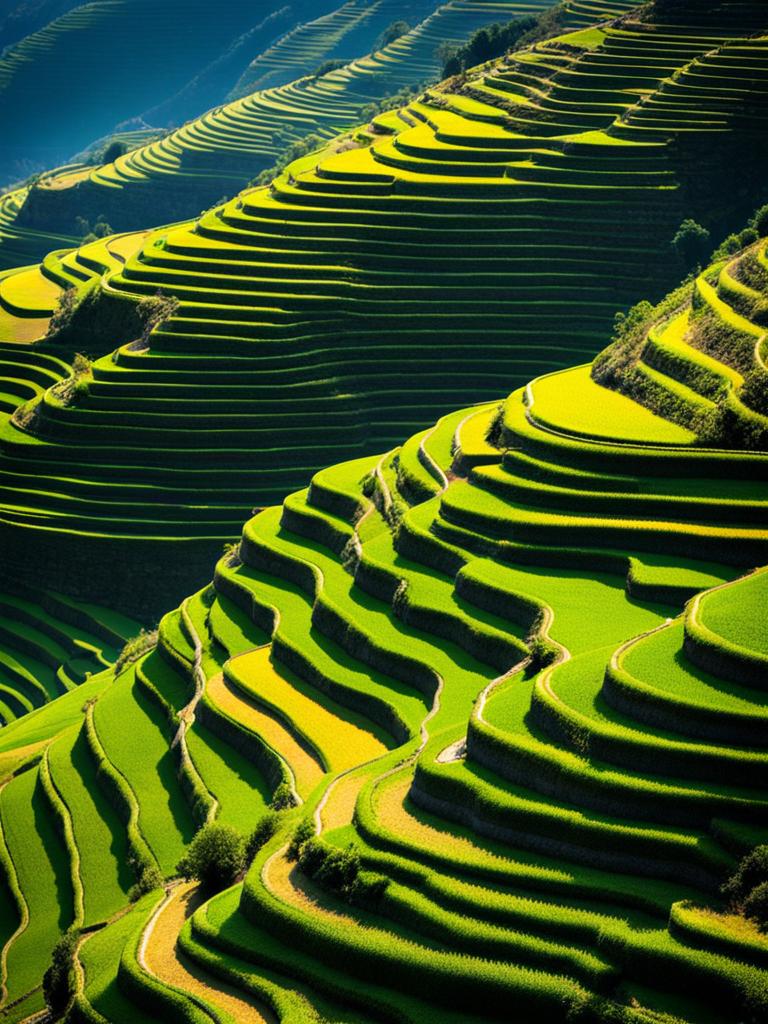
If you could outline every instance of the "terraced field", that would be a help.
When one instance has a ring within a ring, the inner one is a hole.
[[[607,23],[621,5],[585,0],[568,5],[569,32],[456,77],[289,166],[270,186],[251,189],[193,222],[106,237],[0,276],[0,813],[0,1017],[11,1024],[43,1019],[43,977],[62,935],[70,933],[67,1024],[481,1024],[511,1020],[576,1024],[763,1024],[768,1018],[768,771],[768,398],[768,209],[752,175],[766,129],[765,7],[751,2],[658,4]],[[326,36],[325,57],[401,8],[353,1],[280,40],[255,74],[280,78]],[[222,824],[249,840],[244,866],[225,889],[206,890],[183,864],[196,837]],[[755,216],[685,281],[669,243],[684,215],[729,227],[740,205]],[[178,297],[148,334],[136,340],[138,302],[161,292]],[[83,299],[68,329],[34,343],[73,295]],[[647,301],[610,325],[612,314],[641,296]],[[162,605],[190,579],[189,597]]]
[[[12,497],[3,502],[1,544],[10,560],[33,524],[36,552],[25,572],[50,571],[54,549],[63,571],[95,542],[105,551],[115,537],[131,554],[121,563],[141,574],[162,551],[168,587],[157,603],[197,580],[206,562],[251,508],[277,500],[325,463],[387,447],[456,405],[495,397],[500,375],[508,386],[523,385],[530,375],[592,357],[617,306],[662,289],[677,273],[667,241],[691,199],[690,160],[705,143],[758,148],[768,79],[758,74],[766,37],[754,37],[765,19],[764,8],[739,5],[744,40],[735,39],[732,12],[689,25],[632,20],[546,42],[435,89],[401,110],[377,117],[371,128],[292,165],[269,186],[249,191],[193,222],[151,234],[140,251],[107,275],[103,287],[111,303],[132,302],[161,290],[179,297],[179,309],[151,334],[148,349],[130,343],[94,362],[86,396],[66,406],[50,390],[38,403],[36,416],[9,420],[1,434],[0,480],[37,495],[34,525]],[[107,560],[100,559],[89,575],[87,597],[119,602]],[[742,70],[741,89],[728,87],[733,67]],[[688,78],[707,81],[703,94],[684,84]]]
[[[4,141],[0,170],[2,183],[21,179],[39,168],[54,166],[128,119],[138,117],[161,100],[171,98],[246,32],[250,32],[251,53],[258,52],[275,37],[269,18],[283,5],[263,2],[255,14],[251,5],[233,0],[214,9],[207,3],[170,0],[159,7],[144,0],[96,0],[67,11],[44,27],[11,45],[0,59],[1,130]],[[212,106],[224,93],[202,91],[199,110]],[[183,32],[184,46],[176,44]],[[278,16],[276,30],[284,26]]]
[[[198,827],[217,818],[247,835],[279,793],[291,795],[274,837],[261,848],[242,882],[205,902],[187,884],[154,891],[80,945],[74,1020],[209,1020],[456,1021],[508,1020],[510,1005],[522,1019],[711,1024],[763,1020],[768,1012],[767,941],[754,925],[725,906],[718,889],[743,854],[768,837],[764,678],[768,653],[764,624],[768,552],[768,457],[764,449],[708,448],[694,430],[598,383],[585,365],[537,378],[505,399],[453,412],[388,452],[325,468],[302,490],[247,521],[238,547],[218,560],[213,581],[161,620],[157,644],[112,678],[109,670],[1,732],[0,753],[15,771],[0,793],[7,1000],[12,1021],[40,1006],[40,993],[25,994],[44,965],[58,933],[70,924],[99,925],[124,904],[129,887],[152,870],[168,877]],[[707,331],[707,366],[727,377],[733,335],[722,318]],[[729,261],[732,277],[760,263],[764,240]],[[643,328],[647,344],[664,335],[668,301]],[[697,282],[674,315],[699,316],[701,289]]]
[[[91,221],[102,216],[117,230],[132,230],[187,217],[241,190],[290,145],[312,134],[328,139],[360,123],[370,102],[439,78],[438,46],[463,42],[481,25],[547,10],[553,0],[453,0],[441,5],[431,0],[409,5],[408,19],[414,28],[378,53],[363,57],[386,26],[404,16],[402,0],[361,0],[324,13],[315,4],[312,11],[323,16],[297,26],[260,55],[238,84],[239,99],[208,111],[150,144],[129,146],[130,151],[105,166],[69,168],[45,176],[30,192],[9,194],[3,201],[5,216],[0,219],[0,267],[18,265],[19,250],[39,259],[50,248],[66,244],[64,240],[46,246],[39,229],[72,234],[78,216]],[[338,59],[341,45],[347,58],[362,57],[320,78],[312,74],[328,59]],[[617,12],[628,4],[599,4],[601,16]]]

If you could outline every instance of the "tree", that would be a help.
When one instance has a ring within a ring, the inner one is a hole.
[[[761,932],[768,932],[768,882],[763,882],[752,890],[744,903],[744,916],[749,919],[754,921]]]
[[[115,140],[106,147],[102,157],[102,162],[105,164],[111,163],[127,152],[127,146],[125,142],[119,140]]]
[[[63,1015],[76,991],[76,985],[74,971],[74,961],[79,939],[79,932],[71,929],[57,941],[52,953],[52,961],[43,978],[43,991],[45,1002],[52,1016],[56,1019]]]
[[[206,825],[196,834],[186,854],[177,865],[177,871],[184,878],[198,880],[203,888],[212,892],[216,892],[232,884],[245,867],[245,840],[233,827],[219,822],[214,822]]]
[[[758,236],[762,238],[768,236],[768,203],[757,210],[752,221],[752,226],[756,231]]]
[[[382,49],[411,30],[411,26],[405,20],[398,20],[393,22],[383,30],[377,39],[373,47],[373,53]]]
[[[721,891],[728,900],[733,908],[739,910],[744,906],[746,900],[755,889],[768,882],[768,845],[758,845],[741,860],[736,870],[724,884]]]
[[[706,261],[710,248],[710,234],[708,230],[692,219],[687,218],[681,224],[671,243],[673,249],[687,271],[692,270]]]

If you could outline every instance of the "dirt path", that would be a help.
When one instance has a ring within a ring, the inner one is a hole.
[[[177,950],[176,940],[185,921],[203,901],[200,897],[195,883],[182,883],[170,890],[168,896],[153,916],[144,934],[141,957],[144,967],[153,975],[170,985],[178,987],[203,999],[244,1024],[278,1024],[277,1018],[268,1008],[247,997],[244,993],[201,971]]]

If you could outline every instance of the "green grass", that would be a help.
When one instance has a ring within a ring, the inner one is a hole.
[[[768,638],[765,627],[765,611],[768,594],[768,573],[760,572],[740,581],[735,588],[726,588],[713,592],[702,599],[699,614],[701,622],[716,634],[740,646],[764,655],[768,655]]]
[[[117,769],[122,772],[139,802],[139,827],[165,873],[172,871],[195,831],[191,815],[176,777],[176,769],[167,736],[167,724],[162,712],[137,689],[130,672],[123,675],[97,703],[95,713],[97,731],[109,758]],[[123,727],[128,720],[131,724],[130,732]],[[137,750],[141,750],[141,758],[136,757]]]
[[[71,814],[75,840],[80,856],[80,867],[84,891],[84,925],[94,924],[107,919],[125,904],[128,890],[135,881],[128,865],[126,839],[123,825],[98,784],[91,759],[81,732],[73,728],[52,744],[49,756],[53,781]]]
[[[19,934],[10,947],[7,960],[9,999],[16,999],[39,985],[43,970],[47,967],[53,947],[60,933],[72,923],[73,897],[67,854],[38,785],[37,769],[30,769],[14,779],[4,788],[0,797],[0,815],[8,849],[16,870],[21,890],[28,907],[29,922],[25,930]]]

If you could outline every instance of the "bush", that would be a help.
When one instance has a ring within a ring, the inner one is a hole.
[[[760,238],[768,236],[768,203],[757,210],[752,220],[752,226]]]
[[[74,961],[79,939],[79,931],[70,930],[58,940],[53,950],[51,963],[43,977],[43,992],[46,1005],[54,1019],[62,1016],[76,992],[76,982],[74,970]]]
[[[179,300],[173,296],[167,296],[159,291],[156,295],[142,299],[137,306],[137,312],[143,327],[139,341],[142,347],[148,347],[151,332],[163,324],[178,310]]]
[[[372,52],[376,52],[384,48],[411,30],[411,25],[403,20],[397,20],[388,25],[380,34],[373,45]]]
[[[131,663],[138,659],[156,646],[158,637],[157,630],[149,631],[142,628],[137,636],[127,641],[121,651],[113,670],[116,677]]]
[[[691,218],[687,218],[681,224],[671,243],[673,249],[683,265],[686,271],[691,271],[706,261],[710,250],[710,234],[708,230]]]
[[[498,23],[478,29],[464,45],[457,47],[451,44],[438,46],[437,55],[442,62],[442,77],[451,77],[512,50],[531,45],[560,31],[563,23],[563,12],[559,6],[546,11],[538,16],[528,16],[515,19],[507,23]]]
[[[204,826],[195,836],[186,854],[177,865],[177,872],[184,878],[198,880],[204,889],[216,892],[232,884],[245,867],[246,846],[244,838],[232,827],[221,823],[215,822]]]
[[[135,857],[129,857],[130,863],[132,869],[137,876],[137,882],[129,889],[128,896],[129,902],[134,903],[146,894],[162,886],[163,880],[161,873],[156,864],[146,863],[140,864]]]
[[[280,820],[278,814],[274,811],[267,811],[259,820],[246,842],[245,853],[246,862],[250,863],[258,852],[277,832]]]
[[[295,829],[287,848],[286,855],[287,859],[294,861],[298,860],[303,845],[315,835],[314,825],[311,819],[305,818]]]
[[[71,322],[78,304],[78,294],[77,290],[73,285],[64,289],[60,295],[58,304],[49,322],[46,336],[50,337],[67,327]]]
[[[729,901],[733,909],[740,910],[744,907],[746,900],[754,890],[768,882],[768,845],[758,845],[741,860],[736,870],[722,887],[721,892]]]
[[[318,78],[333,71],[343,67],[349,62],[343,59],[329,59],[322,63],[312,74],[312,78]]]
[[[744,903],[744,908],[743,912],[745,917],[755,922],[761,932],[768,932],[768,882],[762,882],[751,891]]]
[[[293,792],[288,782],[280,782],[274,793],[269,807],[274,811],[280,811],[296,806],[296,800]]]

